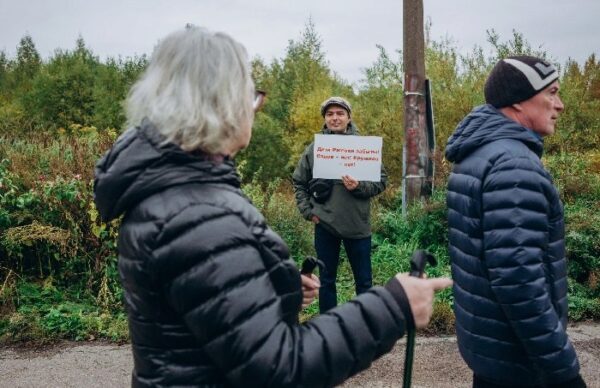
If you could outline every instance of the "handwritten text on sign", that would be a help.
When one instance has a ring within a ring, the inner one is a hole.
[[[373,136],[331,135],[325,135],[315,134],[314,151],[314,159],[313,178],[337,179],[341,179],[342,175],[350,175],[359,181],[380,181],[381,171],[382,149],[382,138]]]

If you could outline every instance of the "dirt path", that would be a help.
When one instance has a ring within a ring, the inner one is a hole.
[[[40,350],[8,349],[0,349],[0,387],[128,387],[130,383],[130,374],[132,365],[130,346],[92,343],[64,343],[49,349]],[[413,375],[413,387],[458,388],[471,386],[471,373],[459,356],[455,337],[443,337],[427,338],[417,337]],[[590,388],[600,388],[600,323],[593,324],[580,324],[569,328],[569,334],[576,348],[582,368],[582,375]],[[405,342],[400,340],[393,351],[376,362],[369,369],[346,382],[342,388],[368,387],[372,388],[401,387]]]

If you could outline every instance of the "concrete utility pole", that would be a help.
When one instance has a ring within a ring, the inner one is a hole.
[[[403,214],[406,214],[406,207],[422,197],[428,197],[431,193],[433,169],[432,153],[434,137],[427,133],[428,121],[432,123],[429,131],[433,131],[432,117],[428,120],[427,114],[424,44],[423,0],[403,0],[403,53],[404,75],[404,134],[403,157]]]

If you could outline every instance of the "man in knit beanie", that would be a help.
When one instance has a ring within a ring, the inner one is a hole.
[[[564,214],[558,192],[540,160],[543,150],[543,137],[554,133],[557,120],[564,109],[559,93],[559,74],[553,65],[542,59],[530,56],[512,56],[499,61],[488,76],[484,91],[486,104],[475,108],[458,126],[448,141],[445,153],[448,160],[454,164],[447,190],[449,246],[454,287],[454,305],[458,344],[461,355],[474,374],[474,387],[586,387],[579,373],[578,358],[566,332],[567,322],[567,265],[565,255]]]

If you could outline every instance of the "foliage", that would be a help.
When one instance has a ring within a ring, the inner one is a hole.
[[[294,206],[293,194],[289,183],[281,180],[276,180],[268,184],[266,188],[262,187],[255,177],[253,181],[243,187],[244,192],[247,194],[257,208],[265,217],[269,226],[279,234],[280,234],[288,246],[293,257],[299,262],[307,255],[314,255],[314,251],[312,247],[312,230],[311,225],[308,221],[304,220]]]
[[[375,218],[374,227],[376,232],[373,237],[375,250],[372,257],[374,272],[374,277],[379,283],[383,283],[397,272],[407,272],[409,268],[410,257],[415,250],[423,249],[435,255],[440,265],[433,267],[427,269],[429,276],[449,276],[448,266],[449,262],[447,248],[448,243],[446,233],[447,228],[445,200],[445,192],[441,191],[436,193],[430,201],[416,204],[408,210],[406,217],[402,215],[401,206],[401,193],[398,191],[396,203],[385,209]]]
[[[58,50],[48,60],[42,60],[28,34],[19,43],[14,59],[0,50],[0,342],[35,340],[106,338],[122,342],[128,337],[118,273],[116,248],[119,220],[103,224],[93,203],[92,184],[95,161],[114,142],[126,119],[121,105],[129,88],[147,64],[147,57],[98,59],[79,37],[73,50]],[[406,217],[402,217],[400,185],[403,130],[403,67],[401,50],[386,51],[381,45],[376,61],[364,70],[365,79],[357,85],[349,85],[331,70],[314,24],[310,20],[298,38],[290,40],[284,56],[267,64],[259,58],[252,59],[252,73],[257,87],[269,93],[264,109],[256,117],[251,145],[237,156],[244,190],[272,227],[287,242],[292,256],[298,263],[303,256],[314,253],[312,224],[302,218],[296,208],[289,177],[302,151],[322,126],[319,104],[332,94],[346,97],[353,105],[353,119],[363,134],[384,137],[384,161],[392,186],[372,204],[374,283],[381,286],[398,272],[407,271],[411,254],[416,248],[427,249],[438,258],[439,266],[427,269],[429,276],[449,275],[444,189],[451,165],[442,157],[445,141],[468,111],[484,101],[482,90],[487,73],[497,60],[513,53],[549,57],[541,48],[532,48],[521,33],[515,32],[505,41],[493,29],[488,34],[489,53],[477,45],[468,54],[460,54],[452,40],[426,40],[426,70],[432,86],[437,141],[435,194],[429,201],[415,204]],[[571,319],[600,319],[600,204],[600,63],[593,54],[583,65],[570,60],[561,70],[561,95],[567,108],[558,123],[555,135],[546,140],[544,162],[555,179],[565,205]],[[439,332],[452,331],[452,290],[446,290],[437,295],[432,330]],[[347,260],[343,259],[339,270],[338,287],[340,303],[354,296],[354,284]],[[317,302],[302,312],[303,321],[318,313]]]
[[[7,58],[4,52],[0,53],[0,86],[5,86],[0,89],[0,119],[10,120],[6,126],[6,120],[1,120],[0,129],[3,134],[10,130],[21,132],[42,128],[49,129],[68,128],[73,125],[94,126],[101,128],[120,128],[125,122],[121,104],[130,86],[147,64],[145,56],[118,60],[110,58],[104,64],[86,47],[82,36],[77,39],[75,49],[71,51],[57,50],[47,63],[42,61],[30,36],[26,35],[21,41],[17,49],[17,58],[13,60]]]
[[[600,206],[597,201],[591,201],[583,199],[579,199],[574,202],[566,205],[566,231],[567,257],[569,261],[569,276],[579,284],[585,285],[587,290],[587,295],[596,298],[600,298],[600,241],[598,237],[600,234]]]
[[[258,88],[267,90],[269,94],[263,112],[274,120],[274,126],[286,134],[282,137],[286,147],[289,151],[289,157],[285,165],[287,173],[291,172],[304,148],[312,141],[314,133],[318,132],[322,125],[319,108],[320,104],[329,96],[338,94],[353,98],[353,93],[351,87],[337,78],[330,70],[321,47],[321,40],[316,31],[313,22],[309,20],[298,41],[290,40],[284,58],[280,60],[275,60],[267,67],[258,60],[253,61],[253,73],[257,77],[256,82]]]
[[[78,48],[73,52],[64,52],[58,51],[48,65],[33,80],[31,90],[23,96],[23,107],[34,116],[37,123],[46,128],[55,126],[65,128],[74,123],[85,125],[90,125],[94,109],[93,90],[88,86],[94,84],[96,60],[85,47],[82,40],[78,40]]]
[[[579,64],[572,61],[567,63],[565,72],[561,81],[561,97],[566,108],[559,121],[560,125],[555,134],[549,140],[547,147],[549,151],[578,152],[597,150],[600,143],[600,118],[598,114],[600,110],[600,62],[597,61],[596,56],[592,54],[581,69]]]
[[[31,80],[38,74],[41,67],[41,58],[30,35],[26,34],[21,40],[17,48],[17,56],[13,71],[14,82],[13,86],[16,90],[18,95],[29,90],[31,87]]]
[[[589,290],[586,286],[571,280],[569,286],[569,317],[576,321],[589,319],[598,320],[600,319],[600,298],[598,295],[598,288],[596,285],[595,290]]]
[[[354,105],[354,120],[365,135],[383,136],[384,152],[383,162],[393,185],[399,183],[396,178],[402,175],[401,165],[397,161],[402,154],[403,126],[403,87],[400,62],[394,62],[382,46],[378,46],[379,55],[374,65],[370,68],[365,69],[366,77],[361,90]]]
[[[121,340],[127,336],[124,314],[121,303],[122,292],[120,288],[116,268],[116,223],[108,225],[101,223],[93,205],[91,189],[92,165],[115,136],[109,132],[97,133],[91,128],[74,127],[71,134],[57,137],[41,133],[15,137],[5,136],[0,144],[0,154],[5,157],[0,163],[0,271],[2,282],[0,293],[0,338],[5,341],[37,339],[106,337]]]
[[[253,177],[261,181],[266,182],[275,178],[282,178],[287,175],[286,166],[289,159],[290,152],[285,137],[285,132],[284,128],[279,126],[280,124],[269,116],[259,112],[256,117],[252,131],[252,138],[250,144],[247,149],[241,152],[237,159],[241,168],[243,177]],[[265,160],[269,160],[269,163],[264,163]]]
[[[546,59],[548,59],[548,54],[540,47],[534,50],[525,38],[523,34],[513,29],[512,34],[512,38],[505,42],[500,41],[500,35],[493,29],[487,31],[487,41],[492,45],[496,52],[496,55],[493,62],[495,62],[503,58],[513,55],[530,55]]]
[[[105,338],[115,341],[124,341],[128,339],[126,315],[121,311],[112,313],[95,304],[94,295],[87,294],[76,288],[57,287],[54,283],[54,279],[50,277],[40,282],[16,282],[14,286],[15,311],[8,318],[0,317],[0,342],[43,341],[50,341],[59,339],[90,340],[98,338]]]

